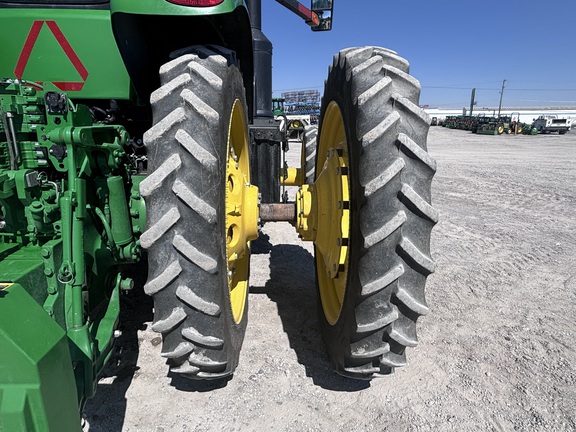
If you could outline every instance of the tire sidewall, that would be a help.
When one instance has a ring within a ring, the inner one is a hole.
[[[237,100],[241,101],[245,119],[247,119],[247,107],[244,87],[241,74],[236,66],[230,66],[227,72],[227,76],[223,83],[222,96],[223,111],[220,124],[219,157],[220,163],[219,190],[221,195],[219,198],[221,209],[225,209],[226,187],[226,165],[228,158],[226,153],[228,141],[228,135],[230,124],[233,104]],[[226,244],[224,240],[221,244],[220,258],[222,263],[218,267],[224,269],[221,273],[222,298],[225,338],[229,356],[229,368],[234,369],[238,364],[239,355],[247,326],[248,308],[248,292],[246,295],[243,314],[240,322],[236,323],[232,313],[227,272]],[[219,240],[226,239],[225,229],[226,225],[226,211],[218,211],[218,226],[221,231]],[[245,133],[247,134],[247,124]]]

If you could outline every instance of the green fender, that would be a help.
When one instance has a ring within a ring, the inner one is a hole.
[[[112,13],[120,12],[137,14],[160,15],[210,15],[223,14],[233,12],[239,6],[244,6],[244,0],[224,0],[220,5],[209,7],[194,7],[178,5],[165,0],[161,1],[157,0],[111,0],[111,9]]]
[[[197,44],[206,45],[212,44],[223,46],[235,51],[240,63],[247,94],[252,95],[253,71],[252,32],[248,10],[243,0],[225,0],[217,6],[207,7],[195,7],[178,5],[165,0],[110,0],[112,29],[121,55],[139,100],[143,104],[147,104],[151,93],[159,87],[158,72],[161,66],[166,63],[174,52]]]

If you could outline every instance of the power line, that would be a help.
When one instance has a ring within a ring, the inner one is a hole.
[[[576,91],[576,88],[507,88],[508,91]],[[428,86],[424,85],[420,88],[427,89],[443,89],[466,90],[471,90],[472,86],[470,87],[464,87],[442,86]],[[488,91],[499,91],[502,89],[496,88],[480,88],[476,87],[477,90]]]
[[[543,89],[539,89],[521,88],[509,88],[506,90],[511,91],[576,91],[576,89],[575,88],[561,89],[563,88]]]
[[[472,86],[470,87],[462,87],[442,86],[421,86],[421,88],[436,89],[445,89],[466,90],[471,90]],[[496,91],[500,89],[495,88],[477,88],[479,87],[475,88],[478,90],[489,91]]]

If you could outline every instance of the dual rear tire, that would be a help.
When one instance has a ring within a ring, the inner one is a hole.
[[[429,125],[429,118],[418,105],[420,87],[418,82],[408,74],[409,64],[394,52],[376,47],[346,49],[336,56],[325,85],[318,139],[316,166],[316,180],[327,166],[326,155],[333,148],[342,153],[348,174],[349,192],[349,219],[341,224],[349,226],[345,264],[337,279],[329,276],[324,268],[325,259],[316,247],[316,269],[319,298],[319,318],[322,332],[333,368],[340,374],[357,379],[369,379],[377,375],[389,373],[406,363],[405,349],[417,345],[416,324],[418,318],[429,311],[425,298],[425,280],[435,267],[430,255],[430,231],[438,219],[438,213],[431,205],[431,182],[437,165],[427,151],[426,142]]]
[[[390,372],[406,363],[405,349],[417,345],[416,321],[429,310],[425,299],[425,279],[435,269],[430,254],[430,233],[439,216],[430,203],[430,187],[436,164],[425,149],[429,118],[418,106],[420,84],[408,74],[408,63],[393,52],[375,47],[345,49],[335,57],[325,85],[319,129],[310,128],[305,131],[305,183],[315,182],[330,228],[322,232],[315,248],[319,314],[322,332],[333,368],[342,375],[364,380]],[[196,379],[215,379],[234,373],[246,328],[250,241],[254,236],[254,216],[239,215],[248,207],[258,206],[254,201],[239,199],[234,184],[242,183],[239,194],[251,196],[244,85],[232,52],[221,48],[194,47],[161,68],[161,86],[152,96],[154,124],[145,136],[151,173],[140,188],[147,204],[148,228],[140,240],[149,254],[149,279],[144,289],[154,298],[155,314],[153,329],[163,334],[162,356],[167,357],[171,370]]]
[[[141,192],[146,201],[148,230],[141,237],[142,246],[148,250],[149,274],[144,290],[154,298],[154,322],[152,328],[163,335],[162,356],[166,357],[171,371],[197,379],[214,379],[230,375],[236,367],[246,328],[249,261],[249,242],[234,250],[231,245],[241,244],[241,234],[232,218],[241,215],[241,197],[244,186],[250,182],[245,92],[241,75],[232,52],[223,48],[197,46],[160,68],[161,87],[151,95],[154,123],[144,137],[151,174],[141,183]]]

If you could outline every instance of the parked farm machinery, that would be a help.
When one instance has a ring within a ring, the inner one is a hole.
[[[474,133],[485,135],[516,134],[535,134],[535,130],[528,124],[519,121],[519,113],[514,113],[508,116],[504,115],[499,117],[482,115],[472,116],[447,116],[443,122],[443,126],[453,129],[465,130]]]

